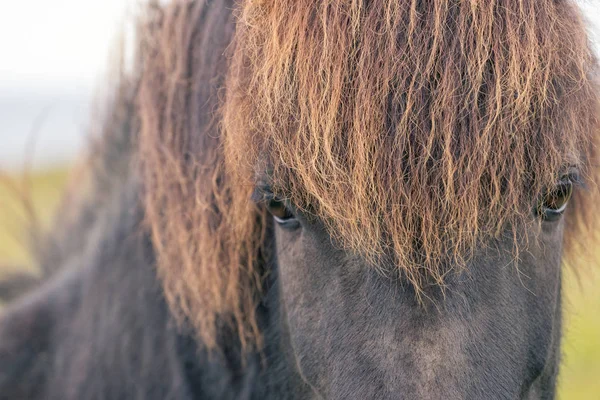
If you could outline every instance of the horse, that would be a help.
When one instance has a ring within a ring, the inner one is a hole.
[[[136,64],[120,78],[101,123],[103,135],[91,146],[88,178],[75,182],[53,228],[39,252],[43,278],[5,308],[0,319],[0,399],[552,399],[560,366],[562,269],[592,262],[596,224],[599,94],[597,67],[579,7],[572,0],[368,0],[212,0],[149,4],[139,17]]]

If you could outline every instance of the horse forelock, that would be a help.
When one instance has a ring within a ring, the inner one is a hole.
[[[325,222],[331,234],[345,246],[376,261],[382,254],[393,252],[398,267],[420,288],[423,269],[438,282],[445,271],[439,269],[447,258],[460,266],[475,244],[510,227],[516,231],[534,218],[531,211],[539,194],[553,187],[565,169],[575,166],[591,179],[590,160],[595,159],[598,95],[592,75],[595,64],[579,14],[571,2],[541,1],[437,1],[419,2],[386,0],[363,2],[337,0],[324,2],[303,1],[247,2],[241,7],[224,117],[227,149],[235,168],[249,169],[267,154],[272,186],[279,195]]]
[[[181,317],[191,322],[209,348],[216,345],[216,320],[228,314],[244,343],[254,343],[259,334],[254,315],[260,288],[259,264],[264,232],[264,210],[248,202],[257,176],[267,176],[275,193],[324,223],[331,236],[343,247],[377,264],[381,257],[392,255],[395,267],[418,291],[430,280],[441,284],[449,266],[463,267],[475,247],[508,232],[516,236],[528,224],[536,223],[532,211],[537,199],[569,168],[577,168],[590,189],[577,191],[567,219],[567,244],[593,236],[594,214],[599,101],[594,58],[578,8],[571,1],[410,1],[290,0],[270,1],[246,0],[237,6],[234,19],[211,13],[203,3],[187,3],[167,9],[152,31],[140,94],[141,156],[148,218],[158,255],[158,267],[168,301]],[[225,64],[213,62],[203,53],[213,34],[198,28],[206,17],[236,27],[230,42],[213,51],[220,57],[228,46],[227,77],[221,81]],[[199,82],[211,82],[209,93]],[[214,99],[206,112],[207,95]]]

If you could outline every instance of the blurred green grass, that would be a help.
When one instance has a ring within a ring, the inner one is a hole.
[[[565,299],[565,318],[563,344],[563,360],[559,385],[559,400],[600,400],[600,265],[581,274],[580,284],[571,271],[566,270],[564,283]],[[0,181],[0,276],[10,268],[31,268],[32,260],[27,244],[26,228],[28,219],[27,213],[18,197],[23,195],[29,198],[42,226],[47,227],[60,201],[62,192],[67,181],[68,168],[57,168],[34,174],[25,180],[17,175],[7,177],[11,183]]]

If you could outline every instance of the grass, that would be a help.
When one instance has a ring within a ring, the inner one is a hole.
[[[29,199],[29,205],[35,218],[43,229],[47,229],[62,197],[62,193],[68,177],[68,168],[56,168],[26,176],[21,174],[7,175],[0,175],[0,267],[5,273],[7,268],[32,268],[33,262],[30,250],[30,239],[27,235],[28,227],[32,222],[32,215],[27,209],[25,199]]]
[[[600,400],[600,266],[592,270],[583,272],[579,283],[572,273],[567,271],[564,281],[565,293],[565,324],[563,342],[563,362],[561,368],[559,399],[568,400]]]
[[[568,270],[565,275],[565,323],[563,343],[563,362],[561,369],[559,392],[559,400],[600,400],[600,267],[593,269],[588,275],[583,274],[580,285]],[[59,168],[30,176],[30,192],[25,191],[19,177],[11,179],[13,189],[9,189],[5,181],[0,181],[0,269],[13,268],[9,266],[20,266],[31,269],[32,260],[27,247],[27,238],[24,234],[27,219],[27,215],[17,197],[18,191],[30,197],[32,205],[38,215],[42,226],[47,226],[60,200],[62,190],[67,180],[67,168]]]

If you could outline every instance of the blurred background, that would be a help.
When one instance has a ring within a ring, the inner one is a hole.
[[[0,0],[0,275],[16,268],[33,268],[28,249],[27,222],[30,216],[21,199],[28,198],[41,223],[47,226],[69,176],[77,166],[76,162],[87,142],[95,99],[102,95],[103,84],[108,78],[111,55],[121,36],[131,39],[132,23],[138,4],[136,0],[28,0]],[[559,399],[600,400],[600,264],[582,273],[579,281],[567,270],[565,277],[565,330]],[[596,48],[600,50],[600,1],[580,1],[589,24],[590,34]]]

